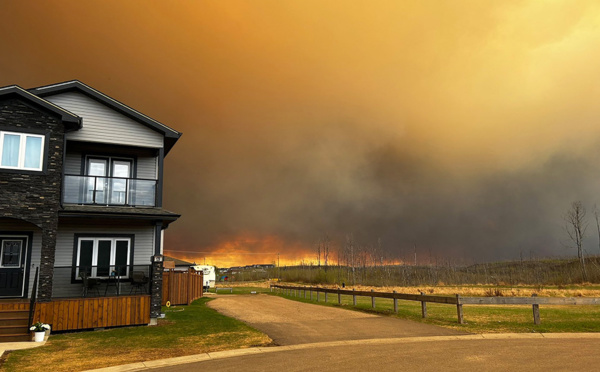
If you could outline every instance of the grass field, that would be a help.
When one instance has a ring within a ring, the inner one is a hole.
[[[55,371],[79,371],[129,363],[216,351],[266,345],[272,342],[267,336],[237,320],[223,316],[205,305],[209,299],[203,298],[194,302],[189,306],[163,309],[167,315],[165,319],[159,321],[159,325],[150,327],[146,326],[120,328],[98,331],[52,335],[46,345],[38,348],[10,352],[1,369],[8,371],[37,371],[49,368]]]
[[[312,303],[330,306],[340,306],[348,309],[378,313],[474,333],[497,333],[516,332],[521,333],[538,332],[542,333],[557,332],[600,332],[600,306],[549,306],[540,305],[541,325],[533,325],[532,305],[504,305],[500,306],[482,305],[463,305],[464,320],[465,324],[459,325],[457,321],[456,306],[431,303],[427,304],[428,318],[421,318],[421,302],[398,300],[398,314],[393,313],[393,299],[376,298],[376,308],[372,310],[370,297],[357,297],[357,307],[352,306],[352,296],[341,295],[342,305],[337,305],[337,295],[329,294],[327,305],[324,301],[324,294],[320,293],[318,303],[314,293]],[[510,287],[485,286],[443,287],[392,287],[388,288],[356,287],[357,290],[374,290],[384,292],[395,290],[400,293],[421,293],[443,295],[461,294],[461,296],[485,296],[498,290],[506,296],[519,296],[528,297],[533,293],[537,293],[541,296],[566,297],[600,297],[600,285],[584,285],[565,288],[528,286]],[[246,283],[240,286],[232,285],[234,293],[241,294],[256,291],[260,293],[271,293],[267,283]],[[304,300],[302,291],[300,297],[288,296],[283,297],[302,302],[311,302],[309,298]]]

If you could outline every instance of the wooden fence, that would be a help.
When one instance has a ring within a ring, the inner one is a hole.
[[[75,330],[97,328],[134,325],[150,324],[150,295],[138,295],[136,296],[103,297],[97,298],[84,298],[62,299],[36,303],[35,311],[33,317],[33,322],[43,322],[51,325],[53,331]]]
[[[338,304],[341,304],[341,295],[349,295],[353,297],[353,305],[356,306],[357,301],[356,296],[371,297],[372,308],[375,308],[375,298],[387,298],[393,300],[394,312],[398,313],[398,306],[397,301],[402,300],[417,301],[421,302],[422,317],[427,318],[427,302],[455,305],[457,310],[457,317],[459,325],[464,323],[463,308],[463,304],[476,305],[532,305],[534,325],[540,324],[541,322],[539,311],[539,304],[550,305],[596,305],[600,304],[600,298],[590,298],[572,297],[566,298],[544,297],[539,297],[535,294],[530,297],[462,297],[458,294],[454,296],[443,296],[425,295],[422,291],[420,295],[391,292],[358,291],[350,290],[300,286],[271,285],[271,289],[282,290],[290,296],[294,295],[298,297],[301,291],[306,300],[308,291],[311,302],[313,299],[313,292],[316,293],[316,301],[319,302],[319,293],[324,293],[324,301],[327,302],[328,298],[328,294],[337,294],[337,298]]]
[[[196,272],[190,268],[187,272],[170,270],[163,273],[163,282],[162,305],[166,305],[167,301],[169,301],[171,305],[188,305],[193,301],[203,296],[203,276],[202,272]]]

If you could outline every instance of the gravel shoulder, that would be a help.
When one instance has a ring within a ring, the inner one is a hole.
[[[208,306],[227,316],[241,320],[271,337],[275,345],[292,345],[321,342],[369,339],[459,335],[467,333],[411,321],[343,309],[303,303],[284,299],[280,297],[260,294],[258,295],[214,295],[215,299],[209,302]]]

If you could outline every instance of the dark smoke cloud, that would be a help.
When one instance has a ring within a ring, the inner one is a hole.
[[[292,259],[315,255],[308,251],[319,237],[328,233],[339,246],[350,233],[362,244],[376,244],[379,237],[389,259],[410,256],[416,244],[420,260],[439,258],[468,261],[565,254],[562,216],[573,200],[582,200],[589,209],[596,201],[600,174],[597,164],[600,137],[598,91],[600,56],[599,7],[596,1],[435,2],[409,1],[345,1],[343,5],[318,0],[200,1],[149,2],[136,0],[99,2],[62,1],[2,2],[1,40],[0,85],[16,84],[32,87],[76,78],[185,133],[166,160],[165,207],[184,215],[166,233],[166,249],[186,258],[198,259],[215,252],[247,251],[257,256],[239,258],[238,264],[261,261],[259,253],[278,251]],[[594,253],[593,229],[589,228],[586,249]]]

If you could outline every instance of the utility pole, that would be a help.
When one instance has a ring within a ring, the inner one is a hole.
[[[280,253],[277,253],[278,261],[277,259],[278,265],[278,281],[280,281]]]

